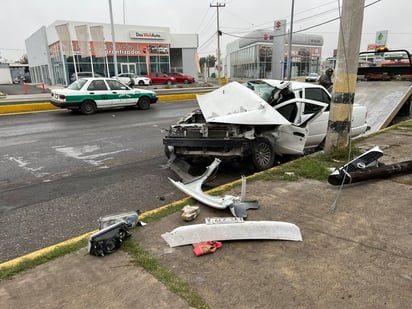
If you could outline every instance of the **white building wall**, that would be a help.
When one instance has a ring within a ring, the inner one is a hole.
[[[43,81],[48,84],[55,84],[51,70],[51,60],[49,52],[47,36],[47,30],[43,25],[40,29],[35,32],[28,38],[25,41],[26,48],[29,66],[32,68],[38,68],[35,70],[31,70],[31,82],[39,83]]]
[[[135,43],[140,41],[146,43],[170,43],[170,37],[171,37],[169,28],[165,27],[155,27],[141,26],[118,24],[114,24],[115,40],[118,42],[135,42]],[[112,42],[111,25],[106,23],[92,23],[79,21],[57,20],[47,27],[47,37],[49,44],[59,41],[56,30],[55,31],[55,26],[65,24],[69,24],[69,28],[71,39],[76,42],[77,38],[75,30],[75,26],[85,25],[92,26],[103,26],[104,37],[106,42]],[[141,39],[131,38],[131,34],[136,32],[145,33],[155,33],[160,35],[160,39]]]
[[[224,71],[223,73],[225,77],[229,78],[231,77],[230,66],[231,65],[230,60],[230,55],[231,53],[236,51],[239,50],[239,40],[236,40],[226,45],[226,55],[224,61],[223,67]]]
[[[198,46],[198,35],[196,34],[172,34],[171,36],[171,40],[170,45],[171,43],[171,48],[197,48]]]
[[[198,69],[196,63],[196,59],[195,55],[196,53],[196,49],[191,48],[193,49],[183,49],[182,52],[183,72],[183,74],[188,75],[195,77],[196,80],[198,80]]]
[[[25,41],[26,48],[28,59],[30,66],[36,66],[47,65],[49,60],[49,53],[46,28],[43,25],[40,29],[35,32],[28,38]]]
[[[162,27],[116,24],[114,24],[115,40],[116,43],[122,43],[123,49],[126,43],[134,43],[134,46],[140,46],[147,44],[167,44],[174,49],[180,49],[183,59],[179,62],[183,62],[183,73],[197,77],[196,53],[198,46],[198,34],[171,34],[169,27]],[[56,83],[51,62],[51,58],[49,52],[49,46],[59,41],[56,29],[57,25],[68,24],[70,35],[72,41],[78,41],[77,37],[75,27],[80,25],[95,26],[102,26],[103,28],[105,42],[109,43],[112,42],[112,36],[111,25],[106,23],[93,23],[80,21],[57,20],[46,27],[42,27],[31,35],[26,41],[26,46],[29,62],[30,70],[33,74],[36,81],[37,82],[47,78],[47,82]],[[138,47],[138,52],[141,52],[140,47]],[[43,73],[49,71],[49,75]],[[118,45],[116,50],[120,51]]]
[[[11,84],[12,82],[11,76],[10,69],[8,64],[0,64],[0,84]]]

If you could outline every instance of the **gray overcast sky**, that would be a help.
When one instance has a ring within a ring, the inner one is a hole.
[[[48,26],[56,20],[65,20],[110,23],[109,0],[1,0],[0,27],[0,57],[10,60],[19,60],[25,53],[25,39],[42,26]],[[216,53],[217,48],[216,29],[216,8],[209,5],[216,5],[217,0],[112,0],[114,22],[120,24],[124,23],[133,25],[169,27],[172,33],[199,33],[199,53],[201,57]],[[224,55],[226,44],[255,29],[273,29],[274,19],[285,19],[290,22],[292,0],[219,0],[226,6],[219,9],[220,17],[220,27],[223,33],[221,40],[222,55]],[[388,47],[394,49],[406,49],[412,52],[412,24],[410,23],[412,8],[412,0],[365,0],[365,5],[372,4],[364,10],[364,20],[362,34],[361,51],[366,50],[368,43],[374,44],[377,31],[388,30]],[[293,31],[299,31],[326,22],[339,16],[338,8],[344,0],[295,0]],[[339,22],[335,21],[307,30],[302,33],[319,34],[324,36],[323,58],[331,56],[333,49],[337,47]]]

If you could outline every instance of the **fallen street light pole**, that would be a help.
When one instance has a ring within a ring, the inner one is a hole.
[[[328,176],[328,182],[333,185],[350,184],[372,179],[382,179],[390,177],[396,175],[407,173],[412,173],[412,160],[408,160],[410,161],[405,161],[388,165],[384,165],[379,167],[375,167],[363,169],[358,170],[350,172],[344,171],[346,170],[336,171]]]

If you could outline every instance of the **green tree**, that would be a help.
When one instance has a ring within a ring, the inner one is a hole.
[[[206,57],[201,57],[199,60],[199,64],[202,71],[203,72],[204,65],[206,64],[207,70],[207,74],[209,77],[209,68],[214,67],[216,63],[217,59],[214,55],[209,55]]]

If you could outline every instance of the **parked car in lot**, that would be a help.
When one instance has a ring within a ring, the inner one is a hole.
[[[151,104],[156,103],[158,99],[156,93],[152,91],[140,89],[133,89],[115,79],[107,78],[82,78],[72,83],[66,88],[56,89],[52,90],[50,102],[55,106],[61,108],[80,112],[87,115],[92,114],[101,109],[119,107],[136,107],[144,110],[149,109]]]
[[[152,72],[151,74],[146,76],[147,77],[151,79],[153,84],[166,84],[170,85],[176,83],[176,78],[172,76],[170,76],[164,73],[160,72]]]
[[[179,72],[168,72],[166,75],[175,77],[177,83],[181,83],[188,84],[193,83],[195,82],[195,78],[192,76],[185,75]]]
[[[128,85],[131,86],[137,85],[138,86],[147,86],[152,84],[152,80],[151,79],[147,77],[139,76],[133,73],[122,73],[112,77],[116,79],[117,79],[123,83]]]
[[[253,80],[243,84],[232,82],[210,93],[197,96],[199,108],[184,116],[169,128],[163,140],[166,156],[181,159],[190,162],[195,159],[206,159],[211,161],[215,158],[228,161],[246,159],[251,162],[254,169],[259,171],[267,169],[274,165],[278,158],[290,156],[302,155],[317,148],[322,148],[325,140],[329,117],[329,106],[331,99],[330,93],[323,86],[302,82],[285,82],[278,80]],[[366,107],[358,104],[353,104],[351,137],[364,133],[368,127],[366,121]]]
[[[78,79],[82,78],[91,77],[105,77],[105,75],[100,73],[94,72],[77,72],[77,79],[76,77],[76,73],[73,73],[70,78],[70,81],[73,82]]]
[[[309,75],[305,77],[305,82],[317,82],[319,80],[320,76],[319,74],[315,73],[310,73]]]

